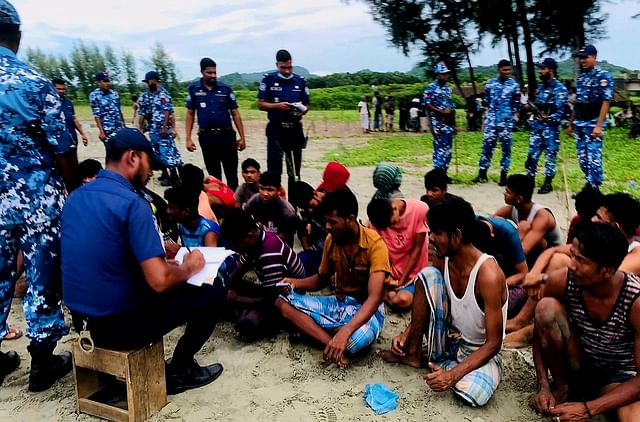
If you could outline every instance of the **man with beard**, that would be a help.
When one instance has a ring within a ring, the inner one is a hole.
[[[565,113],[565,109],[568,99],[568,89],[556,79],[557,63],[553,58],[547,58],[542,62],[535,65],[540,68],[539,74],[542,84],[538,88],[533,106],[528,104],[524,107],[532,111],[534,119],[531,128],[531,134],[528,155],[525,165],[528,176],[535,179],[539,158],[543,150],[545,151],[545,179],[537,194],[545,194],[552,191],[552,181],[556,171],[557,156],[560,144],[559,134],[561,121]]]
[[[191,152],[195,151],[196,147],[192,139],[192,133],[195,116],[197,115],[198,125],[198,138],[207,171],[211,175],[218,179],[222,180],[222,165],[225,175],[227,184],[234,192],[238,185],[238,152],[246,148],[244,128],[234,93],[230,87],[221,82],[217,81],[217,65],[212,59],[204,57],[200,62],[202,78],[189,86],[186,101],[186,115],[185,119],[186,141],[186,148]],[[231,119],[235,125],[240,138],[236,139],[236,133],[233,129]]]
[[[202,255],[198,250],[187,254],[181,264],[167,262],[161,236],[149,204],[138,192],[152,176],[152,166],[161,165],[148,140],[137,129],[125,128],[117,132],[107,144],[106,170],[101,170],[96,179],[76,190],[66,203],[62,218],[62,274],[65,303],[69,308],[77,331],[85,330],[89,332],[96,346],[117,350],[132,350],[161,339],[163,335],[186,322],[184,334],[179,340],[166,370],[167,392],[173,394],[208,384],[217,378],[223,370],[220,363],[202,367],[195,361],[194,356],[211,335],[216,324],[217,312],[226,297],[225,283],[217,277],[212,284],[199,287],[186,284],[188,278],[201,271],[205,263]]]
[[[376,232],[360,225],[357,219],[358,205],[355,195],[350,190],[340,189],[326,195],[321,205],[321,209],[325,217],[328,232],[318,273],[303,279],[286,279],[282,281],[290,285],[276,301],[276,305],[285,319],[289,320],[297,329],[324,347],[324,358],[344,368],[350,363],[347,355],[352,355],[375,342],[382,330],[384,322],[384,283],[390,272],[388,252],[383,240]],[[335,295],[321,296],[300,294],[296,291],[317,291],[331,284],[335,288]]]
[[[111,89],[110,77],[106,72],[102,71],[96,73],[95,78],[98,84],[98,88],[91,92],[89,97],[89,101],[99,132],[99,140],[106,144],[109,138],[115,134],[120,128],[124,127],[124,118],[121,109],[119,94],[115,91]]]

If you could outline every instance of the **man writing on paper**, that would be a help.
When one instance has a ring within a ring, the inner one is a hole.
[[[109,140],[106,158],[106,170],[100,171],[96,180],[77,189],[64,206],[62,220],[62,272],[65,303],[70,308],[76,330],[87,330],[98,347],[120,350],[139,348],[156,340],[183,323],[187,323],[184,334],[177,343],[172,358],[167,366],[167,390],[170,395],[211,383],[220,375],[223,369],[220,363],[202,367],[194,359],[195,354],[211,336],[216,322],[216,312],[227,293],[222,282],[216,279],[211,286],[193,287],[184,282],[204,267],[204,258],[200,252],[188,253],[180,265],[167,263],[161,237],[149,204],[138,192],[148,181],[152,175],[151,167],[158,162],[150,143],[138,129],[122,128]]]

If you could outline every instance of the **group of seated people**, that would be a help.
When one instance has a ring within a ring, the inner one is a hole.
[[[527,344],[532,341],[539,389],[530,402],[537,411],[564,420],[575,414],[590,416],[616,410],[621,421],[640,420],[640,379],[637,375],[640,341],[640,277],[640,243],[634,240],[640,221],[638,203],[626,194],[603,195],[587,188],[576,196],[577,215],[571,226],[569,243],[563,244],[554,212],[532,201],[534,181],[523,174],[508,177],[503,206],[490,216],[478,216],[466,200],[447,192],[447,175],[437,168],[425,174],[425,194],[420,200],[405,198],[401,192],[402,172],[391,163],[379,163],[374,172],[375,195],[367,206],[368,224],[360,223],[358,199],[348,186],[349,170],[335,161],[324,169],[322,184],[314,188],[303,182],[295,183],[287,200],[278,176],[265,171],[251,158],[242,164],[243,185],[230,195],[220,181],[209,179],[197,166],[184,166],[181,186],[168,189],[162,198],[145,188],[157,159],[143,134],[128,128],[116,133],[107,152],[106,167],[70,195],[62,213],[62,291],[77,331],[88,330],[97,346],[119,349],[137,348],[186,323],[186,327],[167,365],[167,392],[174,394],[210,383],[224,371],[221,364],[200,366],[193,357],[210,337],[219,317],[232,320],[241,340],[254,341],[287,328],[293,335],[322,347],[324,358],[342,367],[377,340],[384,327],[385,305],[395,312],[411,311],[411,321],[402,334],[393,338],[390,349],[378,353],[384,360],[429,369],[424,379],[433,392],[450,390],[472,406],[486,405],[503,377],[500,355],[504,341]],[[199,287],[184,283],[206,265],[202,253],[192,247],[223,246],[236,252],[224,260],[214,281]],[[180,262],[173,259],[181,245],[189,249]],[[302,250],[296,253],[296,234]]]

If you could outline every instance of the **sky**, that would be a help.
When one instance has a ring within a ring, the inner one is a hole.
[[[306,67],[311,73],[321,75],[338,72],[353,72],[364,69],[379,71],[409,71],[421,58],[414,51],[407,57],[389,43],[385,29],[371,18],[368,7],[359,0],[237,0],[223,2],[219,0],[110,0],[98,3],[84,0],[12,0],[22,19],[23,42],[21,48],[39,48],[48,53],[67,54],[78,41],[100,45],[110,44],[116,51],[128,50],[138,59],[148,58],[150,47],[159,41],[177,64],[180,79],[185,80],[199,76],[198,64],[201,57],[210,56],[217,62],[219,75],[237,72],[255,72],[273,69],[275,52],[282,47],[292,52],[294,65]],[[613,0],[603,6],[610,17],[606,24],[608,38],[594,42],[599,52],[599,59],[633,69],[640,69],[640,57],[637,46],[637,36],[640,32],[640,19],[630,18],[640,11],[640,2],[632,0]],[[472,59],[473,65],[492,65],[507,54],[505,44],[493,48],[487,44]],[[142,74],[147,70],[140,59],[138,72]]]

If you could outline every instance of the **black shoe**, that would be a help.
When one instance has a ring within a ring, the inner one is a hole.
[[[478,176],[472,180],[472,183],[476,183],[475,184],[488,182],[487,171],[486,169],[480,169],[479,172]]]
[[[72,356],[70,352],[63,352],[57,355],[53,355],[49,351],[49,357],[34,353],[33,346],[28,346],[29,350],[32,356],[31,368],[30,370],[28,391],[33,392],[40,392],[49,389],[56,381],[64,376],[72,370]]]
[[[187,390],[204,386],[216,380],[223,373],[223,366],[218,363],[203,367],[199,365],[194,359],[191,364],[185,369],[175,369],[170,361],[166,366],[166,374],[167,394],[172,395],[181,393]]]
[[[553,191],[552,182],[553,177],[546,177],[544,182],[543,184],[538,191],[538,194],[545,194],[549,193]]]
[[[504,187],[502,186],[506,186],[507,182],[507,172],[505,171],[501,171],[500,178],[498,185]]]
[[[14,351],[10,351],[5,353],[0,352],[0,386],[4,380],[6,376],[18,368],[20,363],[20,358],[18,354]]]

